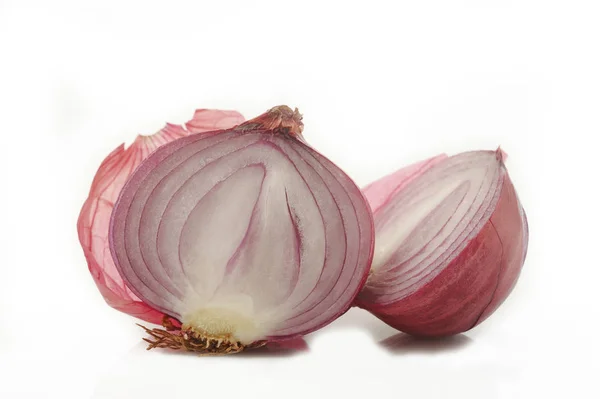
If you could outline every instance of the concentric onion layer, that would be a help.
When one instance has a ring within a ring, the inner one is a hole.
[[[184,125],[169,124],[154,134],[145,136],[139,135],[129,147],[122,145],[117,148],[106,157],[96,173],[87,198],[81,210],[77,224],[79,239],[87,261],[88,267],[100,292],[109,305],[118,310],[151,323],[160,324],[164,317],[162,313],[150,307],[132,293],[117,271],[109,249],[109,224],[114,204],[127,180],[139,164],[157,148],[176,139],[192,134],[210,132],[221,129],[229,129],[244,122],[243,116],[235,111],[204,109],[198,109],[191,120]]]
[[[327,324],[348,309],[366,279],[373,252],[373,226],[368,206],[359,189],[342,171],[325,158],[295,138],[266,131],[223,131],[218,133],[194,135],[177,140],[160,148],[142,164],[127,183],[113,211],[110,228],[111,252],[119,271],[135,294],[155,308],[180,320],[206,329],[227,331],[243,343],[263,339],[283,339],[305,334]]]
[[[468,330],[489,316],[509,294],[520,272],[526,252],[528,232],[525,216],[503,163],[504,154],[499,150],[470,152],[445,159],[441,158],[425,170],[416,171],[408,184],[398,181],[402,188],[393,192],[375,211],[376,244],[372,273],[357,300],[358,305],[369,310],[389,324],[403,331],[417,335],[432,336],[448,335]]]

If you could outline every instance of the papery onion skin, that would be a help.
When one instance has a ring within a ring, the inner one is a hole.
[[[367,202],[360,190],[345,173],[303,141],[301,115],[285,106],[279,106],[258,117],[232,129],[209,134],[186,137],[162,147],[141,164],[125,185],[114,208],[109,229],[110,248],[118,271],[136,295],[163,312],[183,323],[182,332],[197,337],[193,345],[205,343],[214,349],[223,344],[232,353],[269,342],[296,338],[323,327],[347,311],[366,280],[373,254],[373,221]],[[281,225],[289,226],[296,236],[281,246],[279,236],[271,238],[268,232]],[[289,282],[290,287],[282,303],[260,293]],[[167,340],[170,348],[183,345],[179,336],[165,336],[164,332],[154,331],[158,348]],[[298,277],[283,281],[276,277],[287,271],[282,263],[291,262]],[[312,247],[321,249],[322,260],[311,263],[312,255]],[[254,318],[256,303],[266,304],[259,317]],[[293,254],[279,257],[280,248],[292,250]],[[269,219],[283,210],[287,208],[284,218]],[[241,297],[251,299],[249,309],[240,301]],[[315,276],[303,281],[298,276],[309,273]],[[274,325],[264,325],[274,313]],[[250,332],[243,336],[238,334],[242,328]],[[271,258],[278,261],[262,262]]]
[[[499,149],[496,153],[503,176],[501,190],[493,213],[480,231],[468,244],[438,275],[411,294],[393,303],[385,304],[378,304],[376,299],[368,293],[368,282],[356,301],[356,305],[367,310],[394,328],[412,335],[424,337],[440,337],[453,335],[470,330],[488,318],[502,303],[508,296],[514,287],[521,271],[526,256],[528,240],[528,228],[526,216],[504,164],[505,154]],[[382,204],[381,197],[391,196],[396,187],[405,187],[407,180],[418,179],[428,168],[445,159],[443,155],[396,172],[397,178],[395,184],[388,184],[381,192],[375,193],[372,187],[377,187],[377,182],[366,189],[365,194],[376,212]]]
[[[155,134],[148,136],[139,135],[128,148],[123,144],[118,147],[105,158],[95,175],[89,194],[80,212],[77,225],[79,239],[90,271],[99,290],[106,301],[113,308],[150,323],[161,324],[165,315],[139,299],[127,286],[117,271],[111,256],[108,243],[108,226],[113,207],[123,186],[136,167],[155,150],[161,146],[178,138],[192,134],[229,128],[242,123],[244,119],[240,113],[233,111],[198,109],[191,120],[183,126],[168,124]]]

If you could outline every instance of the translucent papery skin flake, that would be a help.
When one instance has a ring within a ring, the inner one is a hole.
[[[235,111],[199,109],[195,113],[193,119],[183,125],[168,124],[154,135],[137,137],[127,149],[123,143],[109,154],[101,164],[94,178],[88,197],[81,210],[77,225],[79,238],[90,271],[99,290],[106,301],[113,308],[150,323],[161,324],[165,315],[142,301],[127,287],[117,270],[110,253],[108,240],[109,222],[114,205],[126,181],[140,163],[158,148],[178,138],[193,134],[227,129],[244,122],[243,116]]]

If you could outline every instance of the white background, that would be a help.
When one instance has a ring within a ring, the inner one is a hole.
[[[600,7],[598,1],[346,1],[342,2],[126,1],[0,1],[0,397],[5,398],[379,398],[491,398],[600,397],[597,384],[600,352],[598,334],[599,239],[597,138],[600,134]],[[509,154],[508,167],[528,215],[531,230],[530,249],[520,281],[510,298],[486,323],[465,334],[442,342],[418,342],[389,328],[364,311],[354,309],[333,324],[307,337],[310,351],[284,354],[252,353],[222,358],[207,358],[145,350],[135,320],[106,306],[89,275],[76,233],[76,219],[100,161],[121,142],[131,142],[137,133],[153,133],[166,122],[184,123],[196,107],[237,109],[250,118],[279,103],[299,107],[305,118],[305,139],[343,168],[362,185],[405,164],[443,152],[502,147]]]

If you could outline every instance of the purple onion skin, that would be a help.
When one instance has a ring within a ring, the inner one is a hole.
[[[521,271],[526,254],[528,238],[528,227],[526,217],[509,176],[505,172],[500,196],[495,209],[490,218],[481,230],[449,265],[434,278],[413,293],[391,304],[373,304],[368,296],[361,295],[357,298],[356,305],[367,310],[389,325],[403,332],[419,337],[444,337],[464,332],[473,328],[489,317],[504,301],[513,289]]]

